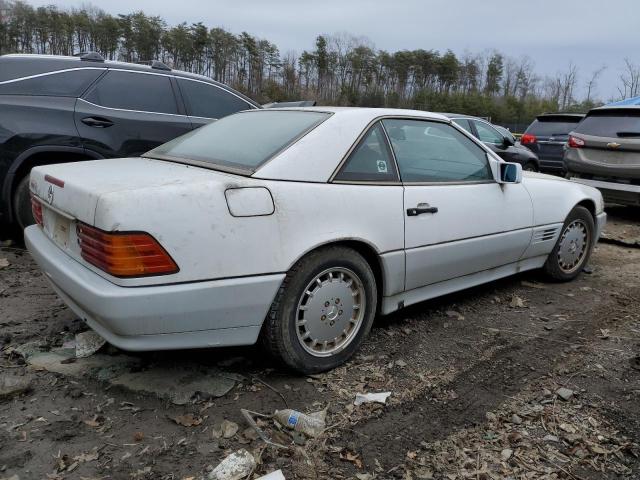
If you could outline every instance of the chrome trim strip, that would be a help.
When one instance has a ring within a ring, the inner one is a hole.
[[[44,73],[27,76],[9,80],[1,81],[0,85],[8,84],[40,77],[49,76],[61,73],[66,73],[66,72],[82,70],[107,70],[107,67],[78,67],[76,68],[71,68],[46,72]]]
[[[133,110],[118,108],[108,107],[96,104],[87,100],[83,98],[79,98],[76,100],[84,102],[95,107],[114,111],[118,111],[134,113],[139,113],[159,115],[172,116],[179,117],[188,118],[188,115],[174,114],[159,112]]]

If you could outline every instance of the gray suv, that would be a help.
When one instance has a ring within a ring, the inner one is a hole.
[[[640,205],[640,106],[623,106],[619,107],[602,107],[591,110],[584,119],[570,134],[565,148],[564,163],[569,177],[579,182],[599,188],[608,202],[630,205]]]

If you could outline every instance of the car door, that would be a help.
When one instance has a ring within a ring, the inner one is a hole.
[[[213,120],[244,110],[256,108],[256,107],[232,92],[223,88],[210,83],[194,79],[184,78],[177,78],[177,82],[185,104],[186,111],[190,118],[195,129],[196,128],[206,124]]]
[[[93,151],[104,157],[118,157],[137,156],[193,129],[190,119],[179,110],[170,76],[157,73],[110,69],[85,95],[76,102],[74,117],[76,126],[85,148]]]
[[[388,134],[404,188],[406,274],[405,289],[409,290],[518,261],[530,243],[533,212],[531,200],[523,184],[500,184],[496,182],[487,152],[462,132],[445,122],[402,118],[382,120]]]

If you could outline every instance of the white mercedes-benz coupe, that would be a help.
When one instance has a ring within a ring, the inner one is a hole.
[[[59,295],[88,325],[112,344],[129,351],[249,345],[259,340],[289,367],[307,373],[331,369],[351,357],[367,336],[375,317],[424,300],[526,270],[542,268],[554,280],[571,280],[583,269],[606,220],[601,195],[596,189],[550,176],[523,172],[518,164],[505,163],[481,143],[441,115],[411,110],[318,107],[248,111],[234,114],[166,143],[138,158],[88,161],[33,168],[30,183],[36,224],[25,230],[26,245]]]

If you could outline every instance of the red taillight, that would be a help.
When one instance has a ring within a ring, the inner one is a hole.
[[[537,139],[535,135],[531,134],[525,134],[527,133],[523,134],[520,140],[521,145],[526,145],[533,144],[537,142]]]
[[[574,136],[569,136],[568,145],[569,147],[574,148],[580,148],[584,147],[585,143],[586,142],[582,139]]]
[[[143,232],[106,232],[79,222],[77,229],[77,234],[81,250],[81,255],[87,262],[116,277],[132,277],[178,273],[179,268],[170,256],[152,236]]]
[[[42,205],[39,199],[31,193],[31,199],[32,213],[35,220],[38,225],[43,226],[43,220]]]

